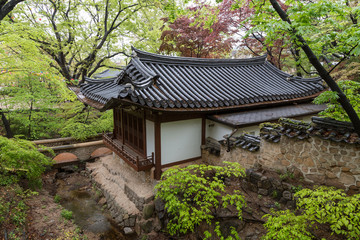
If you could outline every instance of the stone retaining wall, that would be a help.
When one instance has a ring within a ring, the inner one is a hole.
[[[261,165],[262,167],[274,170],[289,171],[297,171],[301,172],[305,180],[316,184],[334,186],[342,188],[356,192],[360,192],[360,145],[356,144],[338,143],[334,141],[321,139],[317,137],[312,137],[301,140],[282,136],[279,143],[268,142],[261,138],[260,150],[256,152],[250,152],[239,147],[231,149],[228,153],[226,145],[221,145],[220,155],[219,157],[205,150],[203,152],[203,161],[213,164],[219,164],[220,161],[233,161],[238,162],[245,168],[252,168],[257,165]]]

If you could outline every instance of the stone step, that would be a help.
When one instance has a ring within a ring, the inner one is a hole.
[[[153,189],[156,182],[155,181],[151,181],[140,175],[144,173],[139,173],[126,164],[121,163],[121,159],[116,159],[111,156],[107,156],[100,159],[102,166],[109,172],[106,176],[108,180],[116,184],[123,189],[125,193],[128,197],[136,206],[139,210],[143,210],[143,205],[148,203],[154,199],[154,193]]]
[[[141,212],[134,203],[130,200],[122,187],[117,183],[117,179],[114,179],[111,175],[109,178],[109,172],[106,168],[102,167],[102,163],[98,161],[96,162],[87,164],[87,169],[91,174],[92,179],[100,190],[102,191],[106,199],[109,210],[116,223],[123,227],[134,227],[137,218],[140,218]]]

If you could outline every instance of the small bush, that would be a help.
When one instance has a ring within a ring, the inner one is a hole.
[[[244,170],[238,163],[233,163],[225,162],[225,166],[193,165],[183,168],[176,168],[167,170],[162,176],[162,181],[158,183],[155,187],[158,191],[155,198],[161,198],[165,203],[165,208],[171,216],[166,228],[171,235],[180,234],[184,234],[190,231],[194,231],[194,227],[198,225],[205,220],[209,226],[214,218],[214,213],[220,208],[225,208],[229,205],[235,206],[238,211],[238,215],[241,220],[242,209],[245,204],[245,200],[240,191],[236,190],[231,194],[226,194],[225,178],[240,177],[245,175]]]
[[[41,186],[41,174],[45,171],[46,167],[52,165],[52,160],[41,153],[37,149],[33,143],[25,140],[19,139],[9,139],[0,136],[0,175],[1,184],[9,184],[16,181],[16,176],[17,178],[26,177],[30,181],[31,186]]]
[[[54,200],[55,203],[60,203],[61,199],[62,198],[58,195],[55,195]]]
[[[73,217],[73,212],[65,209],[64,208],[61,212],[61,216],[67,220],[71,220]]]
[[[322,224],[329,225],[331,230],[335,233],[343,236],[347,239],[359,240],[360,232],[360,194],[348,196],[341,190],[321,186],[323,187],[317,187],[313,190],[309,189],[303,189],[297,192],[294,196],[298,198],[297,203],[297,209],[302,213],[298,215],[288,210],[284,211],[272,212],[272,214],[265,215],[267,221],[264,225],[268,232],[264,239],[278,240],[297,239],[301,240],[305,239],[314,239],[314,237],[311,233],[316,224]]]

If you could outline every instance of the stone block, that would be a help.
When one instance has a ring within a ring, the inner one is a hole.
[[[155,204],[153,203],[148,204],[144,205],[143,212],[143,216],[145,220],[146,220],[152,217],[153,214],[155,210]]]
[[[289,191],[284,191],[282,195],[284,199],[288,200],[292,200],[292,193]]]
[[[321,146],[320,148],[321,152],[327,152],[328,150],[329,149],[325,146]]]
[[[288,183],[284,182],[282,182],[283,189],[286,190],[291,190],[292,189],[292,185]]]
[[[130,227],[134,227],[135,226],[136,218],[134,215],[133,217],[129,218],[129,225]]]
[[[302,166],[301,169],[301,170],[303,174],[307,174],[308,172],[308,168],[306,166]]]
[[[334,158],[335,161],[341,161],[342,159],[342,155],[338,154],[334,154],[333,158]]]
[[[290,200],[292,201],[287,201],[286,204],[286,208],[291,209],[295,209],[296,207],[296,201],[294,200]]]
[[[155,206],[155,210],[158,212],[160,212],[164,211],[165,207],[165,203],[162,199],[158,198],[157,199],[156,198],[154,202]]]
[[[313,158],[308,157],[304,159],[303,164],[307,167],[315,167],[315,164],[313,160],[311,159]]]
[[[268,190],[267,189],[259,188],[258,193],[259,194],[265,196],[269,195],[268,194]]]
[[[345,185],[354,185],[355,183],[355,177],[349,174],[341,172],[343,173],[340,174],[339,181]]]
[[[290,166],[291,163],[290,162],[286,160],[282,160],[281,163],[282,166],[286,167]]]
[[[337,166],[342,167],[344,167],[346,164],[346,162],[339,161],[338,163],[337,161]]]
[[[339,152],[340,152],[338,148],[332,147],[330,147],[329,150],[330,153],[333,154],[339,154]]]
[[[143,221],[139,223],[141,229],[144,233],[148,233],[152,231],[153,229],[153,224],[154,220],[152,219],[148,219],[150,220]]]
[[[344,155],[348,155],[348,151],[344,150],[342,150],[341,149],[340,154],[344,156]]]
[[[336,174],[331,171],[326,171],[325,174],[326,177],[330,179],[333,179],[338,177],[335,175]]]
[[[124,226],[126,227],[130,227],[130,219],[128,219],[130,218],[126,219],[122,222],[124,222]]]
[[[252,172],[251,172],[250,176],[250,180],[253,184],[257,184],[260,180],[263,175],[260,173],[254,171]]]
[[[270,181],[267,177],[263,176],[259,182],[258,183],[258,187],[261,188],[268,189],[272,187],[272,185]]]
[[[125,235],[129,235],[134,233],[134,230],[133,229],[129,227],[125,227],[123,230]]]
[[[274,178],[269,178],[270,181],[273,187],[277,189],[281,189],[281,191],[283,187],[282,186],[281,180],[280,182],[278,179]]]
[[[306,178],[311,181],[315,183],[316,184],[323,184],[325,181],[325,177],[324,175],[312,174],[308,174],[304,176],[306,177]]]

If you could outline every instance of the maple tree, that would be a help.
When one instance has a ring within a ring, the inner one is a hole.
[[[168,28],[162,32],[161,39],[162,42],[158,51],[167,53],[176,52],[185,57],[210,58],[216,58],[223,57],[231,51],[233,44],[237,41],[231,36],[239,30],[235,26],[238,21],[238,16],[237,12],[228,7],[230,1],[225,1],[217,7],[207,4],[199,3],[195,6],[187,8],[185,14],[174,19],[168,18],[163,20],[168,23]],[[202,13],[207,12],[206,16]],[[203,18],[204,21],[198,21]]]

